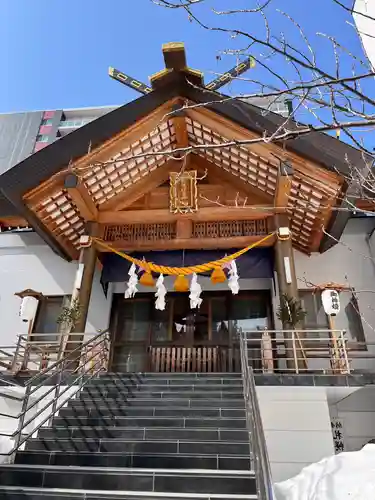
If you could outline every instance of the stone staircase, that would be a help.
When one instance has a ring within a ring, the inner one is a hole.
[[[54,419],[52,427],[43,427],[36,438],[29,440],[25,450],[17,453],[14,465],[0,465],[0,499],[25,500],[79,499],[94,500],[114,499],[187,498],[256,499],[256,481],[250,466],[248,433],[246,427],[241,374],[118,374],[112,373],[91,380],[84,388],[79,398],[71,400]]]

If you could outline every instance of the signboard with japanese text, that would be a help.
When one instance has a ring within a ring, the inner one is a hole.
[[[338,417],[331,417],[331,426],[333,438],[335,454],[345,451],[344,434],[343,427],[343,419]]]

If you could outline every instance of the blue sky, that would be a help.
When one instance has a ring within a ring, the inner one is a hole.
[[[234,59],[225,56],[220,62],[215,59],[218,52],[227,47],[237,48],[240,44],[238,40],[230,39],[227,34],[210,33],[189,22],[185,13],[160,8],[145,0],[1,0],[0,31],[0,56],[2,75],[0,82],[0,112],[6,112],[39,109],[55,109],[125,103],[138,95],[107,76],[108,66],[113,66],[147,82],[148,76],[164,67],[160,45],[169,41],[185,41],[189,65],[206,72],[206,82],[213,78],[208,72],[221,71],[234,65]],[[362,55],[361,46],[354,31],[346,22],[350,17],[328,0],[275,0],[278,7],[285,10],[303,25],[317,49],[320,64],[330,69],[333,59],[331,45],[325,39],[314,36],[318,30],[338,37],[358,55]],[[213,15],[204,6],[199,12],[206,21],[220,23],[259,33],[264,29],[260,17],[244,15],[223,19]],[[290,39],[300,44],[299,34],[281,15],[274,12],[269,16],[273,32],[285,31]],[[226,9],[232,6],[249,6],[249,0],[212,0],[211,4],[220,9]],[[287,62],[279,60],[279,71],[288,73]],[[243,84],[239,87],[242,92],[253,91]],[[268,78],[257,67],[257,77]]]

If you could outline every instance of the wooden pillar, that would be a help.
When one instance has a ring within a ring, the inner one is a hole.
[[[72,352],[80,346],[83,341],[91,294],[93,278],[95,271],[97,255],[97,250],[92,242],[90,247],[82,248],[79,261],[79,266],[84,265],[82,275],[78,283],[76,282],[73,290],[71,304],[71,306],[76,299],[80,308],[80,315],[76,323],[72,329],[72,333],[82,333],[82,335],[69,335],[64,350],[72,360],[69,364],[68,369],[72,370],[76,369],[79,364],[79,358],[80,354],[78,351],[73,354]],[[91,237],[97,235],[98,224],[89,222],[87,226],[87,231]],[[81,272],[78,269],[78,274]]]
[[[297,280],[296,276],[292,243],[291,233],[289,229],[289,220],[287,214],[280,214],[275,217],[277,236],[277,240],[275,246],[275,265],[278,279],[279,299],[281,304],[283,294],[297,301],[299,300]],[[306,363],[304,360],[304,353],[302,344],[300,340],[301,336],[302,325],[296,325],[296,334],[284,332],[287,361],[287,366],[288,370],[297,370],[306,368]],[[283,327],[286,331],[291,329],[290,324],[284,322]],[[293,350],[293,337],[294,336],[295,347]]]
[[[298,289],[295,268],[293,251],[291,234],[289,228],[289,221],[287,215],[276,215],[276,220],[277,240],[275,246],[275,258],[276,270],[278,277],[278,283],[280,295],[285,294],[298,300]],[[280,233],[281,228],[281,233],[286,232],[289,233],[284,236]]]
[[[84,265],[82,278],[77,297],[80,308],[80,316],[74,328],[74,332],[83,333],[85,330],[92,288],[94,274],[95,272],[97,256],[97,251],[95,245],[92,243],[90,247],[85,248],[83,251],[83,265]],[[88,231],[91,236],[96,236],[98,225],[97,223],[88,223]]]

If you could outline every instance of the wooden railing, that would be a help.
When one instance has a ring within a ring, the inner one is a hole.
[[[240,352],[238,347],[218,346],[209,346],[205,345],[188,347],[167,345],[163,346],[158,346],[150,346],[149,351],[149,361],[150,371],[154,372],[165,373],[177,372],[181,373],[192,372],[201,372],[205,373],[220,372],[240,372]]]

